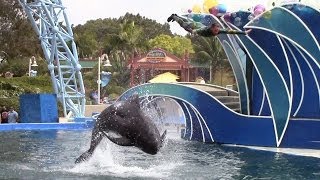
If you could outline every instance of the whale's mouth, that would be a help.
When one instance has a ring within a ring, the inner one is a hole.
[[[116,144],[123,146],[133,146],[134,144],[131,140],[123,136],[117,132],[115,131],[103,131],[103,132],[107,137],[110,141]]]
[[[126,118],[128,113],[129,113],[129,111],[125,112],[122,111],[124,110],[116,109],[118,110],[114,110],[113,114],[119,118],[124,119]]]
[[[116,139],[121,138],[123,138],[123,136],[117,132],[115,131],[104,131],[104,132],[108,137]]]

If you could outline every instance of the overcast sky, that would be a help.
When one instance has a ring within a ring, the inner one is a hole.
[[[194,5],[198,4],[202,6],[204,1],[205,0],[88,0],[61,0],[66,7],[70,23],[76,25],[80,24],[84,24],[88,20],[92,20],[100,18],[102,19],[107,18],[118,18],[123,15],[127,12],[134,14],[139,14],[148,18],[153,19],[162,24],[166,22],[167,17],[174,13],[181,14],[186,13],[188,9],[192,9]],[[222,3],[227,5],[229,11],[241,9],[246,9],[261,3],[265,3],[269,0],[220,0],[217,2]],[[183,34],[182,35],[186,34],[184,30],[175,23],[170,23],[170,26],[173,33]]]

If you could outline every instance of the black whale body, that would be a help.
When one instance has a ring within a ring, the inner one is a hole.
[[[99,115],[93,128],[92,133],[90,148],[84,153],[74,161],[77,163],[88,160],[103,137],[107,137],[111,141],[121,146],[136,146],[144,152],[153,155],[157,153],[161,148],[166,135],[166,130],[161,136],[158,129],[152,120],[143,113],[140,107],[138,95],[132,95],[128,100],[124,101],[119,101],[108,107]]]

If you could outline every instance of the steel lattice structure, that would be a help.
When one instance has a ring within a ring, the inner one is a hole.
[[[19,0],[31,23],[39,38],[50,73],[54,91],[57,95],[58,100],[62,103],[65,117],[71,110],[73,117],[84,117],[85,101],[85,91],[81,71],[81,66],[78,60],[78,55],[75,42],[74,43],[73,33],[66,14],[65,8],[62,4],[61,0]]]

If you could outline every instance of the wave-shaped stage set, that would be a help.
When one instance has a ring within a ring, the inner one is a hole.
[[[125,99],[134,93],[138,93],[142,97],[166,97],[175,100],[180,106],[183,112],[186,124],[185,132],[181,134],[184,139],[199,141],[209,143],[235,144],[239,145],[290,148],[320,149],[320,45],[320,30],[318,26],[320,22],[320,13],[318,9],[299,3],[290,3],[274,7],[255,16],[249,11],[240,11],[218,16],[203,14],[190,14],[190,16],[204,17],[208,25],[208,20],[219,24],[223,27],[237,30],[252,29],[249,35],[236,35],[220,34],[212,38],[218,38],[226,53],[235,77],[238,91],[234,91],[212,85],[191,83],[148,83],[133,87],[120,96],[119,100]]]

